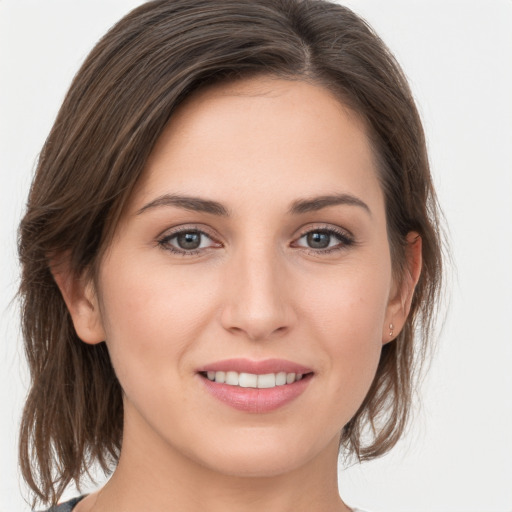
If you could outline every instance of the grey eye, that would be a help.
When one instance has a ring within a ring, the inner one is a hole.
[[[298,240],[294,242],[293,246],[298,247],[302,247],[315,250],[319,253],[326,253],[337,249],[341,250],[354,244],[353,238],[333,229],[315,229],[303,234]]]
[[[198,230],[188,230],[184,229],[184,230],[165,236],[158,242],[160,246],[169,250],[172,252],[183,254],[192,254],[200,250],[206,249],[210,247],[219,246],[210,236],[203,232]]]
[[[198,249],[201,245],[201,240],[202,234],[198,232],[183,232],[178,234],[174,237],[176,241],[176,245],[181,249],[186,250],[193,250]]]
[[[331,242],[332,234],[327,232],[318,231],[314,231],[306,234],[306,240],[307,244],[310,248],[319,249],[323,249],[329,247]]]

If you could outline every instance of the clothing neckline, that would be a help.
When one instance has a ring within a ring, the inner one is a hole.
[[[65,502],[61,503],[55,507],[50,508],[47,512],[72,512],[76,505],[88,495],[82,495],[71,499]],[[351,512],[365,512],[358,508],[351,507]]]

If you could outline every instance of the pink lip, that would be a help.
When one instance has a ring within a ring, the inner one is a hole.
[[[269,359],[257,361],[246,359],[238,358],[220,361],[209,364],[197,369],[198,372],[217,371],[235,371],[239,373],[245,372],[259,375],[263,374],[283,372],[300,374],[313,373],[312,369],[287,360],[279,359]]]
[[[253,361],[245,359],[230,359],[206,365],[198,370],[199,376],[207,391],[215,398],[237,410],[253,413],[265,413],[273,411],[289,403],[301,395],[305,390],[313,377],[313,373],[311,369],[286,360],[272,359],[261,361]],[[276,373],[280,372],[305,374],[302,379],[293,383],[271,388],[245,388],[217,383],[206,378],[203,374],[208,371],[232,371],[259,374]]]

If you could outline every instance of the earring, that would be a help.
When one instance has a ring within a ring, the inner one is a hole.
[[[389,335],[392,339],[394,333],[393,330],[394,332],[394,327],[392,323],[390,323],[389,326],[389,330],[390,330]]]

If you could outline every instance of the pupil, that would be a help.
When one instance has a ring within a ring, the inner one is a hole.
[[[330,234],[326,233],[318,232],[312,232],[307,235],[307,242],[310,247],[320,249],[328,247],[330,242]]]
[[[201,239],[200,241],[201,236],[200,233],[188,232],[186,233],[182,233],[177,236],[177,241],[180,248],[183,249],[190,250],[197,249],[200,245]]]

